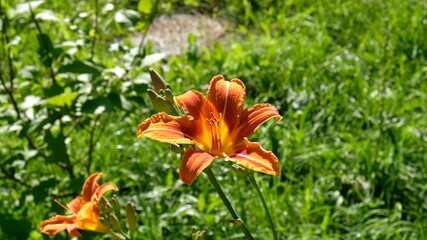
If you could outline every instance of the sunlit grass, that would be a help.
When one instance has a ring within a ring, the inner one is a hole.
[[[427,213],[426,197],[427,185],[427,61],[426,57],[427,5],[422,1],[366,1],[283,1],[271,2],[245,1],[244,8],[238,0],[222,5],[217,15],[231,21],[228,41],[177,56],[171,56],[154,66],[172,86],[177,94],[192,89],[205,91],[211,77],[220,73],[228,79],[238,77],[248,88],[247,106],[266,101],[277,107],[285,119],[279,122],[271,121],[264,124],[250,140],[259,142],[277,155],[281,164],[281,177],[255,174],[270,206],[281,239],[426,239]],[[238,239],[243,236],[235,226],[227,222],[231,218],[216,194],[203,177],[199,177],[191,187],[179,181],[178,170],[182,156],[171,151],[168,145],[134,137],[138,123],[154,113],[143,90],[136,94],[130,90],[122,94],[132,100],[132,108],[101,114],[98,127],[91,171],[103,171],[107,179],[119,186],[124,203],[129,200],[134,203],[139,214],[140,226],[136,239],[190,239],[192,227],[205,231],[206,239]],[[40,157],[24,159],[20,162],[10,157],[27,148],[25,138],[13,131],[0,134],[2,165],[14,170],[15,177],[33,185],[32,189],[24,187],[2,175],[0,187],[0,234],[2,239],[44,239],[38,232],[38,223],[56,213],[65,214],[53,201],[56,194],[73,192],[73,182],[82,183],[87,175],[87,146],[95,115],[88,114],[81,122],[68,145],[77,178],[70,182],[66,171]],[[254,189],[230,171],[231,163],[219,161],[212,165],[230,200],[256,238],[269,240],[272,236]],[[23,71],[27,65],[35,66],[30,78],[18,77],[19,89],[16,94],[22,104],[26,95],[43,95],[50,81],[46,68],[42,66],[37,57],[37,42],[33,41],[36,32],[29,19],[24,17],[30,32],[13,22],[11,36],[19,35],[22,41],[13,47],[16,72]],[[102,37],[95,49],[95,62],[106,68],[122,67],[130,48],[114,52],[108,51],[109,45],[121,38],[125,39],[123,46],[129,47],[130,30],[114,22],[114,13],[122,7],[136,9],[136,3],[115,3],[116,9],[101,16]],[[91,20],[77,17],[75,21],[81,32],[72,31],[58,23],[43,22],[42,26],[56,45],[66,41],[84,40],[76,55],[82,61],[89,57]],[[98,97],[121,91],[123,82],[130,81],[149,69],[135,66],[123,80],[111,74],[94,80],[91,93],[82,91],[85,96]],[[77,12],[91,11],[92,4],[80,2],[71,13],[66,6],[75,4],[71,2],[46,2],[41,6],[63,16],[76,17]],[[10,103],[2,87],[0,98],[1,115],[0,123],[11,123]],[[72,76],[65,76],[62,80],[65,86],[76,89],[75,83],[86,84]],[[206,5],[194,3],[191,7],[208,12],[212,2]],[[102,239],[99,235],[83,232],[83,239]],[[44,137],[38,137],[36,143],[44,147]],[[17,235],[14,226],[20,226],[21,235]],[[131,88],[147,88],[146,83]],[[55,238],[66,239],[65,233]],[[65,196],[63,203],[73,198]],[[172,10],[180,4],[172,3]]]

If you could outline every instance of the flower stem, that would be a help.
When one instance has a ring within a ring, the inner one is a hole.
[[[234,221],[234,223],[240,227],[244,234],[246,238],[246,239],[250,239],[253,240],[253,238],[251,234],[247,228],[245,224],[240,218],[231,205],[231,204],[221,188],[210,166],[203,170],[206,174],[210,182],[214,188],[215,189],[225,205],[232,216]]]
[[[271,216],[267,205],[261,190],[260,189],[256,181],[253,173],[251,173],[250,176],[250,181],[253,186],[254,186],[261,201],[267,216],[273,236],[275,240],[278,240],[277,234],[275,228],[274,223]]]

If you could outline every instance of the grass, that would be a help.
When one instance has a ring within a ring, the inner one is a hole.
[[[192,46],[185,54],[169,57],[154,66],[172,86],[177,95],[191,89],[205,91],[210,79],[218,73],[229,79],[236,77],[244,82],[248,91],[247,106],[257,103],[269,103],[277,107],[284,117],[281,122],[270,121],[264,124],[251,139],[277,155],[281,164],[281,177],[255,174],[269,205],[281,239],[425,239],[427,222],[427,117],[427,44],[424,36],[427,31],[427,5],[422,1],[264,1],[218,2],[216,15],[231,21],[228,41],[204,48]],[[102,74],[89,84],[75,79],[79,74],[60,75],[58,80],[63,86],[79,92],[76,105],[83,104],[86,99],[105,97],[110,93],[119,93],[129,99],[131,106],[100,114],[84,112],[66,145],[76,177],[72,180],[67,172],[42,156],[33,156],[22,132],[3,128],[0,142],[3,170],[0,182],[0,239],[45,239],[38,231],[40,221],[65,212],[53,202],[57,195],[78,192],[87,173],[88,147],[91,133],[95,125],[91,171],[105,172],[103,182],[115,182],[121,190],[118,195],[123,204],[132,200],[138,212],[140,224],[136,239],[191,239],[192,228],[205,231],[205,239],[238,239],[243,236],[238,228],[227,222],[231,217],[205,178],[199,177],[192,186],[186,186],[177,178],[181,155],[171,151],[168,145],[134,137],[138,123],[154,113],[143,90],[147,85],[133,82],[148,70],[134,65],[124,78],[105,73],[105,69],[119,66],[124,68],[132,47],[129,42],[133,30],[122,23],[114,22],[114,14],[121,8],[136,8],[135,0],[123,3],[113,2],[115,9],[100,15],[100,33],[94,59]],[[10,46],[17,75],[15,95],[21,106],[27,96],[38,96],[43,99],[48,98],[47,90],[51,85],[48,71],[37,56],[38,45],[33,40],[37,33],[29,15],[11,18],[8,27],[10,39],[20,36],[20,42]],[[62,24],[42,21],[41,26],[55,44],[82,39],[75,55],[55,59],[53,65],[58,69],[73,58],[87,60],[90,56],[92,17],[79,17],[77,13],[86,12],[93,17],[92,3],[54,2],[47,1],[37,10],[50,9],[58,16],[75,18],[72,23]],[[231,202],[257,239],[272,239],[271,233],[255,191],[232,172],[230,162],[216,161],[212,167]],[[12,113],[10,101],[3,87],[0,92],[1,122],[3,126],[17,126],[24,122],[33,123],[59,112],[77,120],[79,110],[45,108],[43,104],[30,108],[36,113],[33,119],[19,121]],[[51,131],[55,137],[61,127],[56,120],[29,135],[51,156],[58,146],[46,144],[46,136]],[[160,6],[160,13],[191,9],[209,14],[217,3],[189,1],[186,6],[175,2]],[[105,50],[114,42],[120,42],[120,50],[115,52]],[[104,239],[97,234],[84,232],[84,239]],[[72,129],[73,122],[64,121],[64,130]],[[3,3],[3,8],[10,9],[18,2],[7,3]],[[31,184],[30,188],[22,185],[16,179]],[[65,203],[73,198],[68,196],[59,199]],[[76,31],[68,29],[73,23],[79,27]],[[123,82],[131,83],[127,90],[123,90]],[[55,239],[68,239],[63,232]],[[76,11],[67,10],[66,5],[75,6]],[[6,67],[7,60],[2,57],[1,64]],[[107,1],[99,1],[102,9]],[[15,180],[5,173],[13,173]],[[7,78],[7,69],[1,75]]]

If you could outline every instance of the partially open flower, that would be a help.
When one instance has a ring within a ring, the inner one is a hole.
[[[104,184],[100,186],[98,184],[103,173],[94,173],[85,180],[82,192],[82,197],[79,196],[70,202],[65,206],[58,202],[57,203],[73,214],[67,216],[63,215],[58,215],[42,222],[40,226],[40,231],[48,235],[55,235],[64,230],[66,230],[73,236],[81,236],[78,229],[93,231],[97,232],[108,233],[109,229],[104,225],[100,221],[101,212],[99,208],[99,203],[100,199],[105,192],[109,190],[113,190],[117,191],[118,189],[116,185],[111,183]]]

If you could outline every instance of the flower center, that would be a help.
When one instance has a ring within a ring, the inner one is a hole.
[[[204,146],[207,147],[206,151],[214,155],[222,155],[222,151],[221,130],[221,121],[216,118],[213,113],[210,113],[211,117],[210,119],[206,119],[207,124],[208,123],[210,131],[210,142],[209,146]],[[220,118],[221,120],[222,116],[220,113]]]

